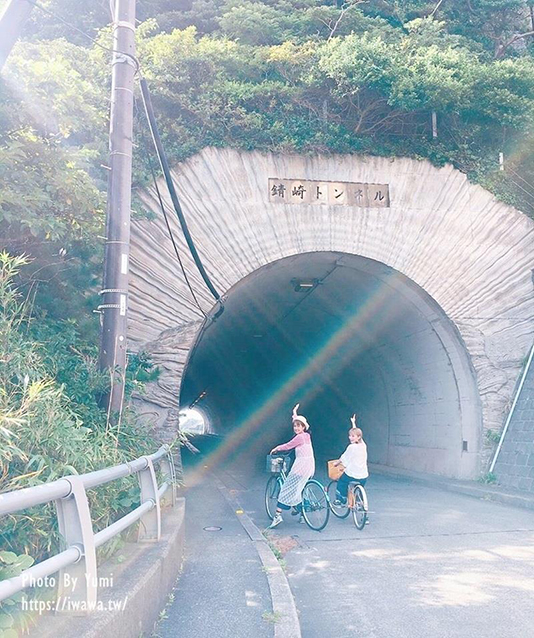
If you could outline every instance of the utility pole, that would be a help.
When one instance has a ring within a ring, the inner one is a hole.
[[[124,379],[126,367],[129,254],[130,230],[133,116],[133,94],[135,74],[137,69],[135,58],[135,0],[116,0],[114,5],[113,34],[112,88],[111,92],[109,176],[106,227],[106,239],[102,296],[102,302],[99,308],[102,314],[99,369],[109,371],[111,382],[109,395],[107,401],[109,414],[121,413],[124,394]]]
[[[19,36],[34,6],[26,0],[11,0],[6,6],[0,17],[0,72],[12,48]]]

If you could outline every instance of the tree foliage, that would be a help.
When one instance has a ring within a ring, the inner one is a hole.
[[[503,198],[531,215],[534,211],[532,133],[534,94],[534,65],[531,53],[532,7],[524,0],[374,0],[369,2],[310,0],[150,0],[139,5],[138,54],[142,71],[149,81],[166,149],[172,161],[181,160],[209,145],[274,151],[372,153],[425,157],[436,163],[450,162]],[[45,7],[55,15],[34,10],[23,41],[14,48],[0,83],[0,231],[4,249],[33,256],[21,283],[36,290],[36,310],[53,322],[69,316],[89,339],[96,339],[98,324],[92,315],[101,268],[105,208],[111,36],[108,3],[88,3],[75,12],[72,0],[51,0]],[[138,185],[148,180],[146,124],[140,115],[136,123],[135,179]],[[433,111],[437,116],[438,138],[432,138],[431,121]],[[505,153],[507,171],[498,171],[499,152]],[[98,44],[80,35],[84,29]],[[58,16],[75,25],[70,29]]]
[[[439,20],[429,11],[430,3],[404,3],[403,11],[388,12],[385,6],[373,16],[357,2],[340,9],[317,2],[258,2],[235,0],[224,5],[216,34],[201,35],[194,26],[168,33],[159,32],[156,22],[146,23],[139,45],[139,55],[150,83],[169,153],[180,160],[207,145],[282,151],[365,152],[426,157],[437,163],[448,161],[530,214],[533,210],[533,196],[520,189],[506,176],[499,175],[498,154],[504,152],[511,172],[530,182],[533,168],[523,149],[532,145],[534,96],[534,64],[531,56],[509,49],[510,55],[494,55],[480,43],[458,32],[455,20]],[[304,19],[337,10],[339,24],[322,20],[326,30],[301,30]],[[433,111],[438,117],[438,138],[433,140],[431,125]],[[345,18],[352,32],[342,36],[340,26]],[[288,7],[294,8],[295,17],[290,21]],[[485,7],[488,21],[492,14],[489,5]]]
[[[167,152],[172,160],[181,160],[208,145],[279,151],[364,152],[425,157],[438,164],[448,161],[529,214],[534,211],[532,143],[534,68],[531,54],[533,22],[531,4],[526,0],[378,0],[329,0],[149,0],[139,5],[138,55],[143,73],[149,80]],[[110,32],[108,3],[91,3],[75,8],[71,0],[50,0],[46,7],[53,15],[35,9],[23,40],[10,57],[0,88],[0,226],[4,247],[17,254],[32,254],[26,285],[38,282],[36,307],[55,321],[67,315],[77,320],[79,328],[95,336],[97,323],[89,317],[100,272],[106,184]],[[135,160],[137,184],[145,183],[148,176],[145,123],[141,116],[136,123],[138,152]],[[498,171],[499,152],[505,153],[507,172]],[[437,116],[438,138],[432,138],[431,113]],[[97,44],[82,36],[80,29],[97,40]]]
[[[28,261],[22,257],[12,257],[3,252],[0,258],[0,492],[36,485],[70,474],[87,472],[140,456],[154,447],[149,435],[136,427],[130,415],[126,413],[120,425],[106,425],[106,413],[96,404],[96,395],[108,381],[96,369],[94,345],[84,343],[77,336],[73,325],[66,321],[60,326],[46,325],[31,318],[29,301],[14,284],[16,273]],[[58,540],[54,531],[56,518],[51,506],[20,515],[2,518],[0,531],[4,548],[41,558],[49,552]],[[106,526],[127,508],[126,499],[137,494],[135,484],[118,482],[106,488],[106,498],[99,499],[92,508],[94,525],[98,529]]]
[[[32,262],[24,274],[28,286],[37,285],[37,304],[40,309],[57,318],[68,316],[77,317],[88,328],[94,321],[87,321],[85,300],[100,274],[101,252],[101,236],[103,232],[107,171],[100,166],[107,162],[106,137],[108,103],[105,92],[108,82],[98,71],[105,71],[100,64],[91,64],[92,53],[64,40],[19,44],[11,56],[0,85],[0,232],[3,240],[2,247],[14,254],[32,255]]]

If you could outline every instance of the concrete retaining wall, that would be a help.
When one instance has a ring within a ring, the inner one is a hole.
[[[451,166],[433,167],[428,161],[400,158],[331,155],[299,156],[208,148],[174,168],[174,176],[189,227],[205,267],[218,291],[225,294],[250,274],[290,256],[332,252],[366,258],[389,267],[419,286],[441,308],[465,345],[476,388],[481,423],[477,440],[458,441],[468,454],[481,455],[477,468],[484,468],[491,449],[483,447],[482,429],[501,430],[521,366],[533,338],[534,290],[530,271],[534,258],[534,221],[498,200]],[[133,349],[148,350],[164,371],[145,396],[146,408],[158,420],[156,428],[164,439],[174,427],[179,387],[189,351],[204,319],[185,284],[153,192],[140,193],[145,205],[156,215],[153,220],[139,219],[132,224],[129,339]],[[389,206],[336,206],[333,202],[287,204],[273,201],[269,189],[272,178],[337,183],[388,184]],[[184,264],[204,312],[209,312],[214,303],[194,266],[175,218],[170,219]],[[398,458],[392,462],[404,465],[411,463],[399,445]]]
[[[61,613],[54,616],[43,616],[38,619],[38,625],[30,632],[30,638],[100,638],[138,638],[143,635],[150,635],[181,570],[183,556],[185,529],[185,499],[179,498],[174,508],[168,508],[162,512],[162,537],[159,542],[141,543],[126,543],[117,554],[126,558],[123,563],[116,564],[117,555],[99,569],[98,576],[107,586],[100,587],[98,600],[104,607],[120,605],[120,610],[95,611],[86,616],[78,617]]]

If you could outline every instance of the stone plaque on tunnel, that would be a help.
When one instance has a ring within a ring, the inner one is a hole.
[[[321,181],[268,178],[268,197],[270,202],[285,204],[327,204],[337,206],[368,207],[372,208],[381,207],[386,208],[390,206],[389,189],[389,184]]]

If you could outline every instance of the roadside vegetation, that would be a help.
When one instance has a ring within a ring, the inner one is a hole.
[[[529,0],[350,0],[344,3],[339,0],[150,0],[138,4],[138,55],[142,72],[149,82],[164,143],[171,161],[180,161],[207,146],[303,153],[365,153],[426,158],[438,165],[449,162],[505,201],[534,216],[534,11]],[[111,34],[107,2],[89,3],[82,8],[72,0],[49,0],[45,6],[54,16],[34,8],[31,23],[5,66],[0,88],[0,249],[32,257],[19,282],[35,295],[35,309],[46,321],[72,319],[80,336],[93,344],[99,327],[92,311],[98,304],[96,293],[101,274],[107,166]],[[146,159],[151,149],[142,110],[137,104],[135,185],[147,184],[150,174]],[[59,20],[58,15],[92,37],[96,44]],[[137,201],[135,214],[148,214]],[[432,128],[433,113],[437,124],[434,138]],[[499,166],[500,152],[504,158],[504,171]]]
[[[21,297],[12,280],[27,261],[22,257],[11,257],[5,253],[0,254],[0,493],[53,480],[65,475],[82,473],[119,463],[153,450],[154,444],[146,433],[137,427],[131,415],[127,411],[120,423],[114,424],[106,421],[106,413],[97,405],[97,396],[105,388],[106,380],[96,369],[94,348],[78,341],[67,320],[55,333],[49,325],[45,334],[42,327],[35,324],[30,313],[30,301]],[[56,515],[52,506],[42,506],[15,516],[1,517],[2,548],[19,554],[26,553],[39,561],[57,548]],[[105,498],[96,499],[92,506],[93,519],[96,530],[106,527],[122,513],[131,509],[139,497],[136,484],[128,480],[114,482],[100,489],[105,491]],[[131,376],[129,382],[129,390],[138,382]]]
[[[96,347],[79,336],[72,320],[47,321],[37,317],[33,296],[23,296],[14,282],[20,271],[27,267],[27,258],[0,252],[0,493],[40,484],[71,474],[78,474],[120,463],[154,450],[154,443],[147,432],[136,425],[133,415],[126,410],[119,424],[108,422],[106,413],[98,404],[98,398],[108,383],[104,375],[98,372],[96,364]],[[49,504],[0,518],[0,580],[18,575],[22,570],[58,551],[60,541],[55,508]],[[139,504],[139,489],[134,476],[89,491],[94,530],[103,529]],[[21,595],[0,604],[0,637],[10,638],[27,625],[31,617],[14,606]],[[138,386],[140,377],[150,373],[147,363],[134,361],[129,369],[128,392]],[[105,545],[99,553],[101,560],[113,553],[122,541],[118,538]]]

